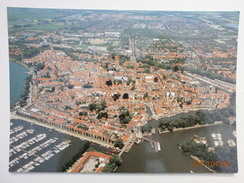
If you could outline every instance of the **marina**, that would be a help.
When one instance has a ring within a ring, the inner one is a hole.
[[[10,145],[10,158],[16,154],[18,153],[22,153],[22,154],[10,161],[9,166],[10,168],[18,166],[19,163],[23,160],[27,160],[28,162],[16,170],[18,172],[28,172],[34,169],[35,169],[35,167],[39,166],[46,161],[50,159],[57,153],[59,153],[69,146],[71,142],[70,140],[65,140],[57,144],[55,143],[59,140],[58,139],[57,137],[46,140],[47,138],[47,134],[45,133],[38,134],[31,138],[26,138],[27,136],[32,134],[35,133],[35,129],[30,129],[22,131],[20,133],[15,135],[11,137],[11,139],[10,143],[12,144],[16,144],[16,145]],[[19,144],[15,143],[17,142],[24,138],[26,140]],[[31,147],[29,150],[25,150],[29,147]],[[38,153],[40,152],[44,152],[42,154]],[[34,161],[33,157],[35,157]]]
[[[11,119],[11,125],[10,145],[9,156],[10,159],[9,164],[9,172],[24,172],[47,171],[56,172],[61,171],[62,166],[77,152],[81,145],[86,142],[77,138],[54,131],[46,128],[31,124],[21,120]],[[96,145],[92,145],[97,149],[101,151],[106,151],[107,149]]]

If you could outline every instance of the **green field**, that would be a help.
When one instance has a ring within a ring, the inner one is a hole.
[[[39,19],[48,19],[59,18],[72,15],[76,13],[79,10],[73,10],[55,9],[47,9],[29,8],[13,8],[11,7],[7,9],[8,13],[8,20],[10,21],[14,21],[24,19],[32,19],[30,20]]]
[[[9,28],[9,32],[20,31],[25,30],[29,30],[36,31],[43,30],[47,31],[52,30],[57,30],[62,29],[66,27],[67,26],[63,24],[65,23],[59,22],[52,22],[50,23],[37,26],[28,27],[13,29],[15,28]]]

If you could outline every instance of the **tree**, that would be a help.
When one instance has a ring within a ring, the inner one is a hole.
[[[112,82],[113,81],[110,80],[106,81],[106,85],[109,87],[110,86],[112,86]]]
[[[169,127],[168,125],[168,130],[172,132],[174,128],[174,127],[170,125]]]
[[[115,59],[115,54],[113,52],[111,57],[114,61]]]
[[[96,110],[96,104],[94,103],[90,104],[89,107],[90,111]]]
[[[144,71],[144,73],[150,73],[150,69],[148,68],[147,67]]]
[[[129,90],[135,90],[136,89],[134,84],[133,87]]]
[[[205,121],[205,115],[203,111],[198,111],[196,112],[197,122],[200,123],[201,121]]]
[[[106,112],[102,112],[97,115],[97,119],[106,118],[107,120],[108,116],[108,113]]]
[[[144,99],[149,97],[149,96],[148,92],[146,92],[143,97]]]
[[[113,155],[110,159],[108,163],[108,165],[107,163],[103,170],[103,172],[108,173],[114,172],[115,168],[120,165],[122,161],[120,157],[116,154],[117,155]]]
[[[102,109],[103,110],[107,107],[106,102],[107,101],[102,101],[102,102],[97,104],[95,103],[90,104],[89,107],[90,111],[97,110],[99,113]]]
[[[131,114],[130,113],[127,109],[123,108],[122,107],[122,111],[120,115],[119,114],[120,123],[122,124],[126,124],[130,122],[132,118]]]
[[[155,77],[154,80],[154,82],[158,82],[159,78],[158,80],[158,77]]]
[[[84,124],[80,124],[76,127],[78,128],[85,129],[83,130],[88,130],[90,128],[86,127],[88,126]]]
[[[116,154],[112,156],[110,160],[111,163],[114,163],[118,166],[121,164],[122,160],[119,156],[120,155]]]
[[[120,95],[119,93],[117,94],[117,93],[112,96],[114,100],[115,101],[119,99]]]
[[[44,63],[38,63],[36,67],[36,71],[39,71],[44,69],[45,65]]]
[[[174,72],[177,72],[179,70],[179,66],[174,66],[173,69]]]
[[[80,101],[75,101],[75,103],[78,107],[81,103]]]
[[[123,139],[119,139],[115,141],[114,146],[115,147],[117,147],[121,149],[124,147],[124,144],[122,140]]]
[[[122,80],[118,80],[117,83],[118,84],[122,84]]]
[[[87,112],[81,111],[79,112],[79,116],[87,116]]]
[[[103,110],[107,107],[106,102],[104,99],[98,106],[99,111],[100,110]]]
[[[73,84],[69,84],[68,87],[68,89],[73,89],[74,85]]]
[[[129,97],[128,93],[124,93],[123,95],[123,99],[128,99]]]
[[[50,71],[52,71],[52,69],[49,65],[47,69]]]

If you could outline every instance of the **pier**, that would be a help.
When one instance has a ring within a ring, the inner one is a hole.
[[[161,151],[161,147],[159,142],[153,141],[153,140],[146,137],[143,137],[142,139],[149,142],[150,143],[152,148],[154,148],[155,152],[160,152]]]

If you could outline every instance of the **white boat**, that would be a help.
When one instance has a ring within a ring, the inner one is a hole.
[[[214,144],[216,147],[219,146],[219,142],[218,141],[214,141]]]
[[[216,138],[216,133],[213,133],[211,134],[213,138]]]
[[[194,173],[191,169],[190,172],[190,173]]]
[[[231,139],[228,139],[227,142],[230,147],[235,147],[236,145],[235,141]]]
[[[135,141],[136,144],[140,144],[142,141],[141,139],[137,139],[139,140]]]
[[[157,143],[158,151],[161,151],[160,143],[158,141]]]

